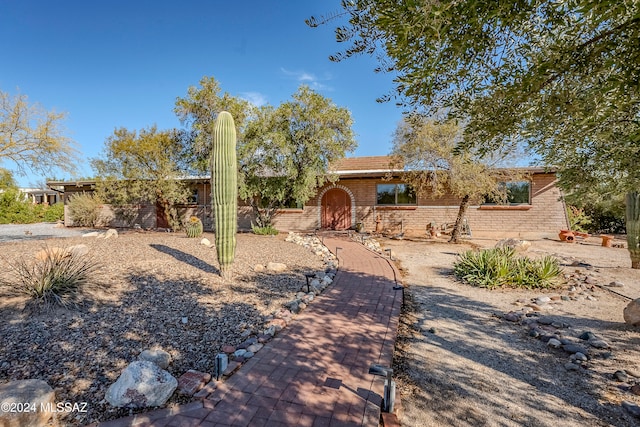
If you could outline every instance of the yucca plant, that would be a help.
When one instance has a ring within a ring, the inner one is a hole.
[[[635,269],[640,269],[640,192],[631,192],[626,194],[626,213],[625,217],[626,221],[627,240],[632,266]]]
[[[53,248],[46,248],[41,252],[45,255],[33,260],[21,258],[13,264],[8,264],[13,274],[13,280],[4,284],[11,286],[15,291],[30,296],[34,301],[39,302],[47,306],[56,304],[66,306],[76,302],[79,290],[90,282],[92,274],[97,268],[96,264],[89,256]]]
[[[201,236],[203,232],[203,225],[200,219],[195,216],[191,216],[188,221],[186,221],[184,225],[186,234],[188,238],[196,238]]]

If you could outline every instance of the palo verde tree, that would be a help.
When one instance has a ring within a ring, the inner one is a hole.
[[[132,204],[146,203],[157,204],[161,206],[171,228],[180,229],[181,223],[175,208],[176,203],[186,203],[189,192],[181,178],[189,168],[182,143],[183,139],[179,131],[173,130],[160,131],[154,126],[137,132],[122,128],[118,129],[106,140],[102,156],[91,161],[92,165],[99,178],[96,185],[96,189],[103,199],[117,207],[123,208]]]
[[[293,95],[291,100],[282,104],[276,108],[269,106],[262,107],[257,111],[253,120],[249,122],[239,149],[240,175],[240,197],[251,205],[258,227],[271,227],[274,216],[280,208],[291,206],[301,206],[316,194],[317,189],[329,180],[328,171],[329,165],[356,148],[356,144],[352,130],[352,120],[350,112],[345,108],[336,106],[333,102],[306,86],[301,86]]]
[[[456,147],[460,140],[462,133],[461,127],[453,121],[439,123],[434,120],[427,119],[420,115],[408,115],[399,125],[395,132],[391,156],[393,168],[404,170],[401,177],[422,197],[438,198],[448,193],[460,199],[459,209],[450,242],[458,242],[464,218],[469,204],[482,202],[485,197],[495,201],[505,201],[507,197],[507,187],[501,184],[508,180],[521,179],[523,175],[516,170],[503,169],[499,171],[485,159],[475,157],[468,151],[457,151]]]
[[[638,79],[640,68],[640,2],[581,0],[562,2],[547,0],[502,0],[487,2],[354,0],[342,2],[343,11],[323,20],[310,18],[309,25],[345,18],[348,22],[336,29],[337,40],[349,46],[331,58],[337,61],[359,54],[377,54],[380,60],[379,70],[394,72],[395,89],[381,98],[393,99],[412,110],[419,109],[428,115],[436,111],[446,111],[450,119],[463,119],[466,124],[461,148],[478,147],[489,152],[523,140],[543,163],[558,168],[561,187],[579,192],[601,183],[620,192],[632,192],[640,187],[640,170],[636,161],[640,156],[640,109]]]
[[[43,174],[51,173],[55,168],[69,173],[74,171],[77,158],[77,151],[74,143],[64,133],[62,123],[66,114],[46,110],[38,104],[29,104],[26,95],[11,96],[7,93],[0,91],[0,162],[8,161],[16,165],[18,173],[24,173],[28,170]]]

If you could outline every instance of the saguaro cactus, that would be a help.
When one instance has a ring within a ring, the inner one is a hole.
[[[640,192],[629,192],[626,196],[626,225],[628,249],[632,263],[632,268],[636,269],[640,269]]]
[[[221,112],[215,121],[214,128],[211,168],[212,203],[215,225],[215,242],[221,275],[225,278],[231,278],[230,267],[234,260],[236,245],[237,213],[237,171],[236,148],[236,134],[234,120],[229,112]]]

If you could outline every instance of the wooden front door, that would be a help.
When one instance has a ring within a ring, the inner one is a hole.
[[[166,215],[163,207],[161,203],[157,202],[156,207],[156,227],[159,228],[166,228],[166,229],[170,228],[168,219]]]
[[[343,230],[351,227],[351,200],[349,194],[345,191],[339,188],[335,188],[327,191],[323,196],[321,202],[322,212],[321,223],[322,229]]]

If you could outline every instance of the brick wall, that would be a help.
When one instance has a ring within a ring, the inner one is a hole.
[[[444,223],[453,223],[457,216],[460,200],[450,195],[438,198],[420,197],[416,206],[400,206],[396,207],[376,205],[376,185],[384,183],[401,183],[399,179],[387,180],[372,178],[340,179],[335,185],[347,187],[355,198],[355,217],[351,219],[354,225],[358,222],[362,222],[366,231],[398,231],[403,230],[408,233],[423,234],[431,222],[435,223],[439,226]],[[466,217],[473,232],[553,232],[567,227],[564,204],[560,199],[561,193],[555,185],[556,179],[553,173],[533,174],[531,188],[531,205],[491,207],[483,206],[469,206]],[[320,189],[317,196],[311,199],[302,210],[293,210],[279,214],[274,222],[279,230],[312,230],[320,226],[320,196],[325,189],[334,185],[330,184]]]
[[[439,226],[444,223],[451,223],[455,221],[460,200],[450,195],[436,199],[419,195],[417,206],[376,206],[376,185],[386,183],[401,183],[399,179],[387,180],[380,178],[344,178],[334,184],[345,189],[353,195],[352,224],[363,223],[365,231],[404,231],[409,233],[424,234],[429,224],[433,222]],[[555,173],[537,173],[532,176],[531,193],[531,205],[510,207],[469,206],[466,217],[473,232],[549,233],[568,227],[560,191],[556,186]],[[312,231],[320,226],[321,207],[320,202],[323,192],[335,185],[329,184],[319,190],[316,196],[309,200],[303,209],[283,209],[274,218],[274,226],[281,231]],[[198,199],[197,204],[179,207],[180,214],[184,217],[195,215],[202,219],[205,230],[211,230],[213,226],[211,219],[211,193],[209,183],[197,183]],[[139,205],[136,211],[128,212],[129,224],[137,223],[146,228],[152,228],[156,226],[155,206]],[[249,230],[254,217],[250,207],[239,201],[238,226],[240,230]],[[111,226],[127,226],[126,222],[120,219],[118,213],[106,205],[101,213]],[[65,202],[74,192],[91,191],[91,188],[69,187],[65,189]],[[73,225],[73,219],[69,216],[65,205],[65,225]]]

